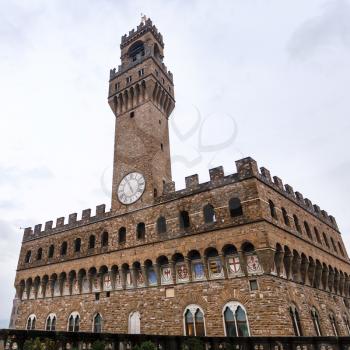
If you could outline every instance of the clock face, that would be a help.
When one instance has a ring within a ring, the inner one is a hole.
[[[142,174],[137,172],[133,172],[126,175],[121,181],[118,188],[118,198],[121,203],[126,204],[131,204],[137,201],[142,195],[145,189],[145,180]]]

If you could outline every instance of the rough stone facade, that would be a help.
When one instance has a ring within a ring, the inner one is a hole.
[[[349,335],[350,264],[348,256],[334,218],[280,180],[264,168],[259,169],[256,162],[249,157],[236,162],[237,173],[225,176],[222,167],[211,169],[209,182],[199,184],[197,175],[187,176],[185,189],[176,191],[171,175],[168,129],[168,119],[174,106],[173,78],[162,62],[164,44],[162,37],[150,20],[145,20],[138,28],[122,38],[122,64],[117,71],[111,70],[109,102],[116,117],[116,129],[112,208],[107,212],[104,205],[97,206],[95,215],[87,208],[79,219],[76,213],[70,214],[66,224],[65,218],[58,218],[54,227],[52,222],[25,229],[15,282],[16,295],[11,323],[14,328],[27,328],[29,317],[35,315],[37,329],[46,329],[48,316],[55,313],[57,330],[69,330],[69,319],[72,312],[80,315],[80,331],[94,330],[94,318],[98,313],[102,319],[102,331],[115,332],[131,332],[130,315],[137,313],[139,317],[139,332],[153,334],[185,334],[185,310],[190,305],[196,305],[203,311],[205,335],[220,336],[225,334],[224,310],[227,303],[235,303],[245,310],[250,335],[295,335],[295,309],[299,317],[299,332],[305,335],[317,335],[311,310],[317,310],[322,335]],[[141,199],[129,205],[123,205],[116,195],[121,178],[135,169],[145,175],[146,187]],[[136,59],[132,54],[133,49],[138,50]],[[139,43],[144,43],[144,53]]]

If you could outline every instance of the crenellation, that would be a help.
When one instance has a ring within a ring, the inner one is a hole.
[[[328,215],[327,211],[323,210],[321,210],[321,213],[324,218],[329,219],[329,215]]]
[[[296,199],[303,204],[305,204],[303,196],[300,192],[296,191],[295,194]]]
[[[91,209],[84,209],[82,212],[82,220],[90,219],[91,215]]]
[[[304,201],[307,207],[312,211],[313,211],[313,205],[311,201],[312,200],[310,200],[307,198],[305,198]]]
[[[288,184],[285,184],[285,187],[284,185],[286,193],[295,199],[295,193],[293,187]]]
[[[51,220],[52,221],[48,221],[45,223],[45,227],[44,231],[48,231],[52,230],[53,225],[53,221]]]
[[[319,206],[315,204],[313,206],[315,213],[320,214],[321,210]]]
[[[174,181],[170,181],[170,182],[164,184],[163,189],[163,194],[169,194],[175,192],[175,183]]]
[[[105,204],[101,204],[101,205],[96,206],[96,216],[99,217],[104,215],[105,213],[105,208],[106,208]]]
[[[194,189],[198,187],[199,183],[198,174],[194,174],[186,177],[185,178],[186,189]]]
[[[68,225],[69,225],[73,224],[77,222],[77,213],[71,213],[73,214],[69,214],[68,221]]]
[[[38,224],[34,226],[34,234],[36,235],[41,233],[42,228],[42,224]]]
[[[64,225],[65,218],[64,217],[60,217],[56,219],[56,228],[59,227],[65,226]]]
[[[224,170],[222,166],[218,166],[220,167],[214,167],[216,168],[209,169],[210,180],[212,183],[216,183],[222,181],[224,177]]]
[[[251,177],[252,176],[259,177],[258,167],[256,161],[250,157],[246,157],[235,162],[237,170],[238,177],[241,178]]]
[[[275,176],[274,175],[273,180],[275,185],[282,191],[286,190],[284,188],[284,186],[282,181],[279,177]]]
[[[261,167],[260,170],[261,174],[266,180],[267,181],[271,183],[272,181],[271,174],[269,170],[264,167]]]

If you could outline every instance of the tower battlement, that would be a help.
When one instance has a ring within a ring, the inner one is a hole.
[[[338,231],[338,227],[335,218],[324,210],[321,210],[319,206],[311,202],[308,198],[304,198],[303,194],[298,191],[294,192],[293,187],[287,184],[284,185],[281,179],[276,176],[271,177],[271,172],[262,166],[259,171],[257,163],[254,159],[249,157],[235,161],[237,172],[229,175],[224,175],[224,168],[221,166],[209,169],[210,180],[200,184],[198,174],[189,175],[185,179],[185,188],[177,190],[173,181],[164,184],[163,194],[155,199],[155,204],[161,204],[168,201],[177,200],[190,195],[206,191],[250,178],[257,178],[313,215],[334,229]],[[106,212],[104,204],[96,206],[96,214],[91,217],[91,209],[83,209],[79,220],[77,213],[69,214],[67,222],[64,217],[57,218],[55,227],[53,227],[53,221],[47,221],[44,226],[44,230],[42,224],[38,224],[33,227],[25,228],[24,232],[23,241],[26,241],[68,230],[77,227],[98,222],[112,216],[126,214],[122,211],[114,213],[112,211]]]
[[[143,20],[139,25],[138,25],[136,30],[132,29],[128,34],[124,34],[121,38],[121,42],[120,47],[122,49],[130,44],[130,42],[140,37],[146,33],[147,32],[151,32],[157,40],[162,47],[163,49],[164,47],[163,37],[162,35],[158,30],[156,26],[155,26],[150,18]]]

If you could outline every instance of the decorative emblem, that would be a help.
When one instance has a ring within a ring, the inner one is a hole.
[[[228,261],[229,271],[231,274],[236,274],[241,273],[241,267],[239,259],[239,257],[231,257],[227,259],[229,260]]]
[[[100,291],[100,281],[98,277],[94,277],[92,281],[92,289],[95,293],[96,292]]]
[[[161,277],[162,283],[170,283],[171,281],[172,274],[171,271],[170,267],[162,267],[162,273]]]
[[[110,275],[107,273],[106,275],[105,273],[103,280],[104,290],[111,290],[112,288],[112,283]]]
[[[202,262],[196,262],[193,264],[194,278],[198,280],[199,279],[204,279],[205,277],[204,272],[204,268]]]
[[[156,285],[157,283],[157,277],[156,273],[153,269],[153,268],[148,270],[148,280],[150,285]]]
[[[144,278],[142,272],[143,271],[138,271],[137,278],[137,285],[139,286],[143,286],[144,284]]]
[[[218,258],[214,258],[216,259],[210,259],[209,261],[209,265],[210,273],[212,277],[220,277],[222,273],[222,269],[221,260]]]
[[[79,294],[79,284],[78,279],[75,279],[73,282],[73,294]]]
[[[128,287],[132,287],[132,285],[131,274],[129,270],[126,274],[126,286]]]
[[[248,273],[258,273],[262,271],[258,258],[256,255],[248,255],[247,258],[247,267]]]
[[[177,280],[183,281],[187,281],[189,279],[189,275],[187,266],[184,264],[177,266]]]
[[[126,175],[121,181],[118,188],[118,198],[121,203],[126,205],[131,204],[137,201],[142,195],[145,189],[145,180],[142,174],[137,172],[133,172]]]

